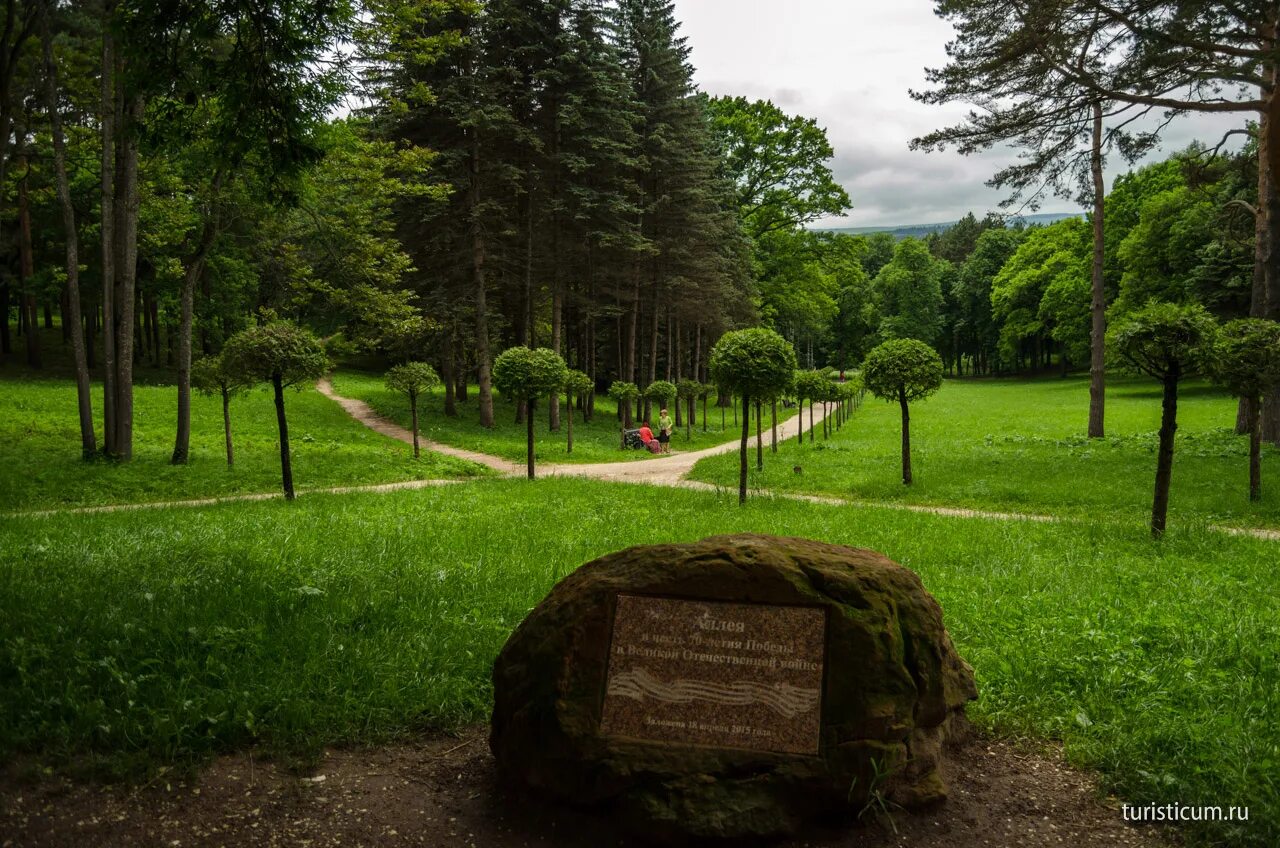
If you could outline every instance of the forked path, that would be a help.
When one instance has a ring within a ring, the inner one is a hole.
[[[723,487],[685,479],[699,460],[738,449],[740,441],[736,439],[712,447],[644,460],[573,464],[543,464],[538,467],[542,476],[577,476],[615,482],[643,483],[709,491],[722,491]],[[872,506],[953,517],[1040,522],[1053,522],[1063,520],[1061,516],[1027,513],[1015,513],[929,505],[859,501],[838,497],[792,493],[764,492],[772,496],[831,505]],[[316,386],[320,392],[336,402],[354,419],[381,434],[411,444],[414,438],[409,430],[382,416],[365,402],[337,394],[326,376]],[[419,437],[421,447],[446,455],[473,461],[508,475],[524,475],[525,464],[424,439]],[[1209,525],[1212,531],[1280,542],[1280,530]],[[778,424],[778,441],[796,436],[801,428],[799,415]],[[814,409],[814,423],[823,421],[825,416],[820,409]]]
[[[645,483],[715,490],[714,486],[684,479],[700,459],[736,450],[741,442],[737,439],[700,450],[678,453],[642,460],[595,463],[540,464],[537,469],[542,476],[579,476],[617,482]],[[363,401],[338,395],[327,376],[317,383],[318,391],[336,402],[354,419],[381,434],[411,444],[413,440],[411,431],[384,417]],[[525,464],[424,439],[419,435],[420,447],[446,455],[469,460],[509,475],[525,474]],[[799,415],[778,424],[778,440],[794,437],[799,433]],[[814,409],[813,421],[820,422],[825,418],[820,409]]]

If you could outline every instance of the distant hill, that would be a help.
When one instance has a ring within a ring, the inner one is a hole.
[[[893,226],[851,227],[814,227],[815,230],[843,233],[853,235],[864,235],[885,232],[891,233],[897,241],[908,237],[923,238],[931,233],[943,232],[953,226],[956,221],[927,224],[914,224]],[[1020,222],[1026,225],[1045,225],[1069,218],[1083,217],[1083,213],[1038,213],[1009,217],[1010,226]]]

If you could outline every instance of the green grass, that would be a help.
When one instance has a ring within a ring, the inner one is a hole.
[[[868,396],[855,416],[827,442],[818,431],[816,442],[800,447],[789,439],[777,457],[766,456],[764,472],[751,471],[750,486],[780,491],[825,493],[860,500],[961,506],[1020,512],[1118,518],[1141,523],[1150,509],[1161,407],[1159,386],[1149,381],[1112,379],[1107,396],[1107,439],[1093,441],[1084,437],[1088,405],[1088,380],[1051,378],[1039,380],[947,380],[938,394],[911,407],[913,486],[901,485],[899,408]],[[1173,522],[1197,518],[1248,526],[1280,527],[1280,450],[1268,445],[1264,450],[1264,499],[1254,504],[1247,499],[1247,438],[1234,435],[1235,400],[1202,384],[1190,383],[1181,392],[1170,513]],[[736,455],[705,458],[695,468],[691,478],[726,485],[737,484]]]
[[[1275,590],[1276,543],[1219,534],[1180,521],[1159,544],[1141,528],[1101,522],[1048,524],[945,517],[894,510],[757,499],[738,509],[732,497],[680,490],[657,491],[577,479],[536,481],[481,481],[465,486],[378,495],[310,495],[293,504],[275,501],[156,511],[8,519],[0,528],[0,753],[33,752],[47,761],[94,759],[102,769],[130,775],[254,743],[284,753],[308,755],[327,743],[381,741],[418,730],[450,728],[487,718],[491,661],[509,633],[560,577],[592,557],[630,545],[744,531],[792,534],[875,548],[916,570],[940,601],[959,651],[976,669],[981,695],[970,715],[996,734],[1061,740],[1071,761],[1101,770],[1106,787],[1132,802],[1249,805],[1252,819],[1238,830],[1203,824],[1197,840],[1273,846],[1280,840],[1280,600]],[[630,506],[655,498],[663,503],[661,519]]]
[[[459,416],[453,418],[445,417],[443,389],[419,400],[420,430],[424,438],[444,444],[518,461],[526,459],[526,425],[515,423],[515,405],[494,393],[495,426],[489,430],[478,424],[477,393],[472,385],[468,401],[458,405]],[[566,452],[567,412],[562,396],[561,432],[550,432],[547,403],[541,403],[535,415],[535,457],[540,462],[567,463],[600,463],[653,458],[646,450],[620,450],[620,429],[615,402],[606,396],[596,396],[594,420],[584,423],[579,412],[575,414],[573,452]],[[382,374],[342,369],[333,374],[332,383],[338,394],[363,400],[379,413],[407,428],[412,423],[407,397],[384,388]],[[721,413],[712,397],[707,408],[708,433],[703,433],[701,401],[697,406],[696,423],[687,439],[685,427],[676,428],[671,444],[673,453],[705,449],[731,440],[741,433],[734,425],[735,414],[732,409],[725,411],[725,428],[721,429]],[[785,420],[792,412],[779,407],[779,421]],[[770,419],[767,406],[764,413],[766,429]],[[656,430],[656,409],[652,421]]]
[[[274,405],[269,389],[262,387],[232,401],[232,423],[236,463],[233,469],[226,467],[220,399],[193,395],[190,461],[186,466],[170,465],[176,421],[176,390],[172,385],[148,384],[135,386],[135,441],[133,462],[81,461],[75,385],[10,369],[0,385],[0,512],[46,508],[185,499],[280,490],[279,447]],[[479,465],[427,453],[415,462],[409,446],[377,434],[350,419],[338,405],[313,390],[286,394],[295,485],[300,489],[417,479],[472,476],[488,472]],[[97,437],[102,438],[100,385],[93,386]]]

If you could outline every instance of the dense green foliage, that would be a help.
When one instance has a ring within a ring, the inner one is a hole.
[[[736,531],[782,533],[874,548],[916,570],[941,603],[958,652],[975,667],[982,698],[969,711],[978,724],[997,733],[1060,739],[1071,762],[1101,769],[1105,789],[1132,803],[1248,804],[1252,818],[1243,832],[1208,823],[1187,836],[1262,847],[1280,837],[1280,802],[1265,755],[1278,741],[1274,622],[1280,613],[1272,587],[1274,543],[1199,530],[1170,533],[1159,545],[1137,531],[1096,522],[1055,524],[985,520],[760,499],[740,508],[706,493],[662,489],[663,522],[631,506],[649,490],[578,480],[503,482],[381,495],[316,496],[302,501],[9,521],[0,527],[0,658],[15,674],[0,679],[0,751],[34,751],[45,757],[92,755],[104,770],[136,774],[256,743],[277,752],[314,757],[325,744],[376,741],[483,720],[489,714],[491,661],[510,632],[554,582],[593,557],[633,544],[690,540]],[[299,522],[328,528],[324,536],[295,532]]]

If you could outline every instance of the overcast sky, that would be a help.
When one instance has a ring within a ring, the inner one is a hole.
[[[908,150],[909,139],[963,118],[965,106],[929,107],[912,101],[907,89],[925,87],[924,68],[944,65],[951,27],[933,15],[933,0],[675,0],[677,16],[691,47],[697,85],[712,95],[730,94],[771,100],[786,112],[815,118],[826,129],[835,154],[832,169],[851,197],[853,208],[846,219],[820,222],[827,225],[862,226],[944,222],[957,219],[970,209],[979,216],[996,208],[1003,196],[984,183],[1011,155],[1008,151],[964,158],[952,152],[927,154]],[[1215,144],[1226,127],[1243,125],[1243,116],[1193,116],[1171,125],[1157,159],[1197,138]],[[1050,200],[1039,211],[1079,211],[1070,201]]]

